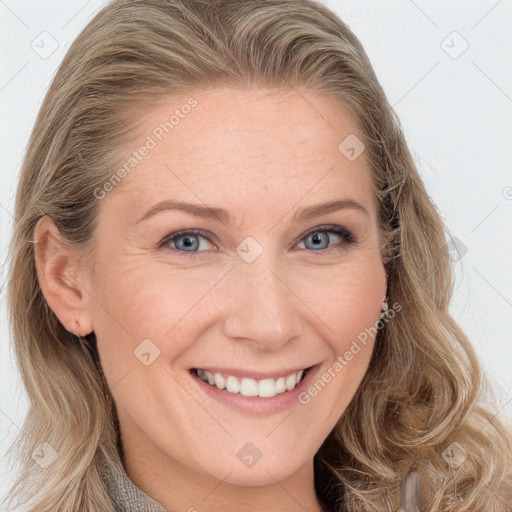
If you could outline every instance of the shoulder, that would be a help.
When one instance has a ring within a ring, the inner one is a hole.
[[[129,512],[135,510],[139,512],[169,512],[164,506],[158,503],[136,486],[128,476],[125,471],[120,460],[113,463],[103,463],[100,467],[100,473],[110,496],[116,508],[116,512]]]

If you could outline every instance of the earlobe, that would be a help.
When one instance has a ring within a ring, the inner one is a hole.
[[[69,243],[64,240],[53,220],[48,215],[40,218],[33,231],[34,257],[38,282],[42,293],[48,305],[62,324],[69,332],[77,334],[77,321],[80,326],[80,335],[85,335],[92,331],[92,327],[89,313],[87,309],[87,294],[84,294],[80,281],[80,261],[77,250]]]

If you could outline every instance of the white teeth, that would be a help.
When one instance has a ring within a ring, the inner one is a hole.
[[[240,394],[244,395],[245,396],[258,396],[258,384],[256,380],[249,378],[243,378],[241,382],[240,389]]]
[[[222,390],[223,389],[226,387],[226,383],[224,377],[219,373],[215,373],[214,376],[214,382],[216,386],[217,387]]]
[[[286,378],[282,377],[278,379],[277,378],[275,388],[277,393],[279,394],[282,393],[286,391],[286,386],[285,379]]]
[[[261,397],[274,397],[277,393],[277,385],[275,379],[264,379],[258,382],[258,395]]]
[[[214,380],[213,375],[211,372],[205,370],[204,373],[210,385],[212,385],[214,384]]]
[[[229,375],[226,381],[226,388],[228,392],[235,393],[239,393],[240,391],[240,384],[239,380],[235,377]]]
[[[266,379],[258,380],[250,378],[242,378],[241,380],[233,376],[224,376],[218,372],[213,373],[206,370],[198,369],[197,374],[202,380],[222,390],[224,389],[231,393],[239,393],[245,396],[251,397],[255,396],[266,397],[272,397],[278,394],[293,390],[303,377],[304,369],[285,377],[281,377],[277,379]]]
[[[287,390],[293,390],[295,386],[297,381],[296,375],[295,373],[286,377],[285,381]]]

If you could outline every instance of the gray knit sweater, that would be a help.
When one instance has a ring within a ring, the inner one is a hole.
[[[130,479],[126,473],[121,463],[114,465],[109,465],[103,464],[100,468],[100,472],[105,483],[109,491],[109,493],[116,508],[116,512],[169,512],[166,508],[152,499],[136,486]]]

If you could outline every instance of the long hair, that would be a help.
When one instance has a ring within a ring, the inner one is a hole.
[[[496,413],[494,391],[484,376],[471,342],[447,311],[455,282],[446,243],[448,231],[426,191],[407,145],[399,120],[388,101],[361,44],[345,23],[322,4],[309,0],[113,0],[94,17],[71,45],[44,99],[27,147],[15,196],[13,235],[10,241],[7,292],[8,317],[16,360],[29,398],[29,409],[20,434],[11,448],[21,469],[7,497],[31,511],[115,512],[100,473],[101,464],[120,460],[119,426],[113,401],[99,362],[94,332],[83,339],[68,333],[47,304],[37,281],[32,230],[44,215],[52,217],[64,241],[90,248],[100,202],[95,194],[120,163],[118,149],[129,142],[137,125],[137,113],[148,108],[152,101],[186,90],[200,90],[221,85],[306,90],[324,94],[348,107],[361,129],[378,205],[378,216],[388,280],[388,298],[402,309],[379,330],[368,369],[352,401],[315,456],[315,486],[319,499],[333,507],[345,506],[353,512],[395,510],[399,505],[399,483],[409,470],[419,472],[424,511],[505,512],[512,492],[512,448],[510,424]],[[35,462],[34,453],[42,449],[55,456],[45,469]],[[455,448],[467,458],[456,469],[447,461]]]

